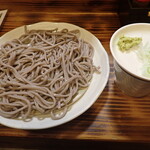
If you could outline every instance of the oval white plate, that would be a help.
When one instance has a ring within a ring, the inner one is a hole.
[[[141,37],[143,45],[145,45],[148,41],[150,44],[150,37],[149,39],[150,31],[150,24],[148,23],[133,23],[135,24],[130,24],[122,27],[117,30],[112,36],[110,42],[110,46],[111,52],[114,58],[121,67],[128,72],[134,76],[138,77],[138,78],[146,80],[150,80],[148,77],[144,77],[142,74],[141,67],[142,69],[142,64],[134,50],[126,53],[127,52],[124,52],[120,51],[117,44],[120,37],[124,35],[124,36],[135,37]],[[136,47],[135,48],[136,50]]]
[[[99,74],[95,73],[93,76],[92,80],[88,89],[82,98],[75,103],[72,107],[70,111],[68,111],[66,115],[61,119],[57,120],[53,120],[50,118],[46,118],[42,120],[38,120],[37,118],[33,118],[31,122],[25,122],[21,120],[9,119],[0,116],[0,123],[6,126],[15,128],[24,129],[43,129],[52,127],[60,125],[69,121],[77,117],[86,111],[97,99],[105,87],[108,80],[109,74],[109,63],[108,56],[106,52],[98,39],[92,34],[86,30],[75,25],[67,23],[62,23],[44,22],[40,22],[35,24],[29,25],[27,27],[29,30],[34,29],[51,29],[56,28],[61,29],[66,28],[70,30],[75,29],[79,29],[81,33],[81,38],[88,42],[93,46],[95,51],[94,54],[94,65],[96,66],[100,66],[101,68],[101,73]],[[0,44],[18,37],[23,34],[24,34],[24,26],[17,28],[7,33],[0,38]]]

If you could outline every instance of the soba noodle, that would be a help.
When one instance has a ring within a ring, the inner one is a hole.
[[[83,40],[79,38],[80,30],[75,30],[69,31],[65,29],[58,31],[58,28],[53,30],[32,30],[28,31],[23,35],[19,38],[8,42],[2,45],[0,51],[0,113],[1,117],[21,119],[25,120],[34,116],[38,114],[50,114],[51,119],[59,119],[63,117],[67,112],[69,108],[74,102],[74,98],[78,93],[79,90],[85,88],[86,90],[92,77],[95,69],[93,65],[93,57],[94,51],[91,45]]]

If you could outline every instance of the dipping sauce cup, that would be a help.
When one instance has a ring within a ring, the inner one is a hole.
[[[138,51],[142,49],[144,45],[148,44],[149,46],[150,44],[150,24],[148,23],[136,23],[134,24],[130,24],[122,27],[115,32],[112,36],[110,42],[110,48],[114,61],[115,77],[115,81],[117,85],[121,90],[121,91],[127,95],[135,97],[140,97],[145,96],[150,94],[150,77],[144,76],[142,72],[143,68],[143,62],[139,57],[139,53]],[[139,47],[137,46],[136,46],[127,52],[124,52],[119,49],[118,45],[118,41],[122,36],[133,37],[138,37],[142,38],[142,41]]]

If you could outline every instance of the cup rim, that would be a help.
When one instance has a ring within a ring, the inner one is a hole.
[[[124,70],[129,74],[139,79],[147,81],[150,81],[150,77],[149,79],[138,75],[132,72],[125,68],[122,64],[118,59],[115,54],[113,48],[113,41],[116,35],[122,30],[123,30],[128,27],[133,26],[145,25],[148,26],[146,25],[150,26],[150,23],[133,23],[131,24],[125,25],[116,30],[112,35],[110,39],[110,44],[109,42],[110,49],[111,55],[112,53],[113,58],[123,70]]]
[[[138,80],[148,82],[146,83],[150,82],[150,81],[146,80],[144,80],[132,74],[131,74],[123,68],[116,62],[113,63],[116,63],[119,67],[119,69],[120,67],[122,71],[123,71],[127,74]]]

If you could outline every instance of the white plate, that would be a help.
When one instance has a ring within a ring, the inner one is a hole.
[[[74,104],[70,111],[68,111],[66,115],[61,119],[57,120],[53,120],[50,118],[46,118],[42,120],[38,120],[37,118],[33,118],[31,122],[25,122],[21,120],[8,119],[0,116],[0,123],[6,126],[15,128],[24,129],[43,129],[52,127],[60,125],[69,121],[77,117],[86,111],[97,99],[105,87],[108,80],[109,74],[109,63],[108,56],[106,52],[98,39],[92,34],[86,30],[75,25],[67,23],[63,23],[43,22],[39,22],[41,23],[31,24],[33,25],[28,25],[28,29],[51,29],[56,28],[61,29],[66,28],[70,30],[75,29],[79,29],[81,33],[81,38],[88,42],[93,46],[95,51],[94,54],[94,65],[96,66],[100,66],[101,68],[101,74],[97,74],[97,73],[94,74],[90,85],[83,97]],[[0,44],[18,37],[23,34],[24,34],[24,26],[17,28],[7,33],[0,38]]]
[[[128,72],[134,76],[135,76],[141,79],[148,80],[148,81],[150,80],[148,77],[144,77],[142,74],[142,64],[134,50],[138,50],[137,47],[134,47],[132,51],[128,52],[128,53],[120,51],[117,44],[120,37],[124,35],[124,36],[135,37],[141,37],[143,45],[147,44],[145,43],[150,43],[150,37],[149,39],[150,33],[150,24],[148,23],[133,23],[135,24],[130,24],[122,27],[117,30],[112,36],[110,42],[110,46],[111,52],[114,58],[121,67]]]

